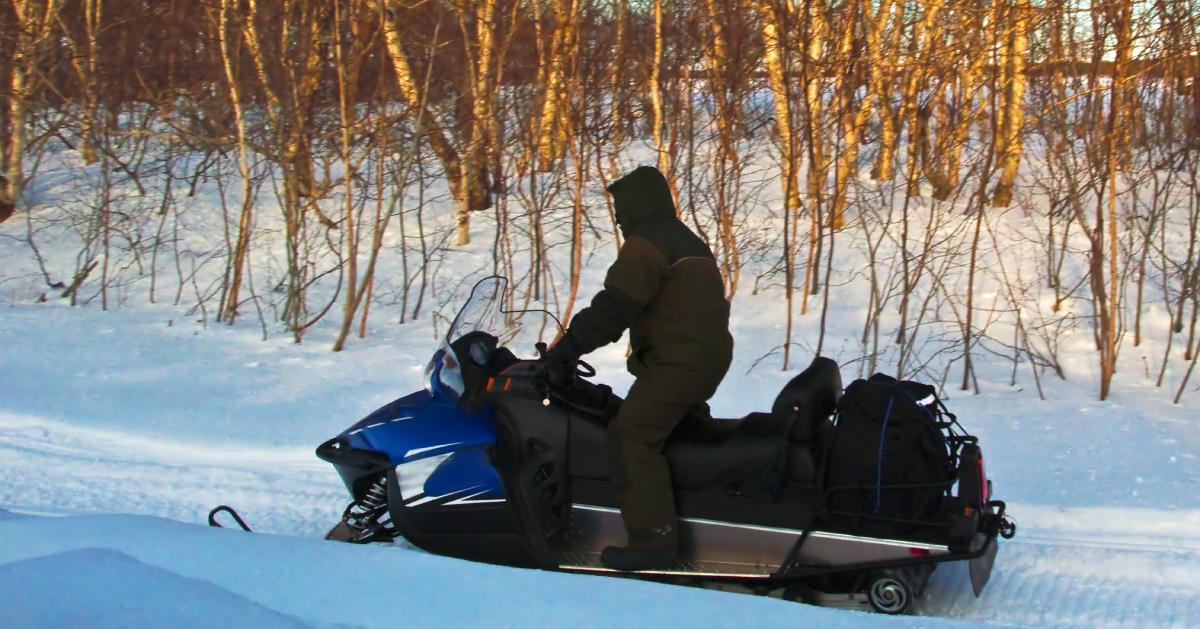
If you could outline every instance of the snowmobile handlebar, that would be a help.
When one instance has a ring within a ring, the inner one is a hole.
[[[588,378],[594,377],[597,373],[596,369],[586,361],[576,358],[576,369],[573,375],[577,377]],[[535,349],[537,356],[537,362],[544,363],[548,349],[547,343],[539,341],[535,345]]]
[[[576,360],[575,370],[571,373],[566,382],[556,383],[548,374],[545,364],[546,344],[539,341],[535,346],[539,357],[535,361],[540,367],[533,378],[533,385],[538,393],[542,406],[549,406],[552,401],[552,393],[564,398],[570,398],[570,391],[574,388],[576,380],[580,378],[592,378],[598,373],[592,365],[582,360]]]

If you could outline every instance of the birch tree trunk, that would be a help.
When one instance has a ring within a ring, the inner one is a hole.
[[[469,213],[476,208],[471,202],[479,203],[479,196],[474,187],[463,180],[462,174],[464,170],[460,156],[448,138],[445,130],[425,108],[427,100],[415,81],[408,55],[402,44],[398,16],[387,4],[385,0],[376,0],[384,25],[384,31],[387,50],[401,94],[410,107],[419,108],[426,123],[424,133],[431,149],[437,157],[446,175],[451,193],[458,205],[456,213],[457,233],[456,244],[462,246],[470,243]]]
[[[570,90],[567,85],[570,65],[575,55],[578,40],[579,20],[581,9],[577,1],[567,0],[553,0],[553,8],[556,24],[553,34],[545,83],[545,91],[538,135],[538,169],[544,172],[551,170],[564,153],[566,136],[563,120],[565,106]]]
[[[474,55],[470,55],[472,46],[467,44],[468,59],[472,58],[471,103],[470,139],[462,174],[463,182],[475,204],[486,206],[487,202],[479,198],[480,194],[488,196],[488,181],[487,172],[492,144],[495,140],[491,123],[494,119],[493,105],[497,71],[495,67],[497,30],[496,0],[478,0],[476,8]],[[466,12],[465,3],[460,2],[460,11]]]
[[[758,0],[755,6],[759,13],[770,87],[773,94],[776,113],[776,126],[780,151],[781,182],[784,198],[783,244],[784,248],[785,299],[787,303],[783,355],[783,370],[788,370],[793,329],[793,317],[795,257],[795,244],[792,234],[794,223],[798,219],[801,206],[798,181],[799,159],[793,123],[791,92],[788,86],[787,73],[790,65],[785,54],[790,47],[787,37],[787,11],[782,11],[773,0]]]
[[[717,127],[717,141],[716,156],[712,164],[713,179],[716,198],[717,229],[720,242],[720,259],[722,274],[726,284],[726,298],[732,298],[736,291],[740,277],[741,263],[734,230],[734,220],[736,211],[735,192],[730,185],[730,173],[739,171],[735,125],[740,116],[729,68],[731,62],[728,26],[716,4],[716,0],[705,0],[712,44],[706,55],[709,85],[715,99],[715,123]]]
[[[899,9],[893,12],[894,20],[887,47],[889,54],[881,52],[879,56],[880,64],[872,64],[872,81],[877,101],[878,115],[880,119],[880,130],[879,147],[875,164],[872,169],[872,178],[878,181],[890,181],[894,175],[894,155],[893,150],[896,140],[896,114],[892,103],[895,68],[900,53],[899,46],[900,37],[904,29],[904,2],[901,1]],[[886,59],[887,66],[883,65]]]
[[[807,38],[807,44],[801,71],[801,80],[804,85],[806,113],[805,122],[805,132],[808,149],[807,185],[808,207],[810,218],[809,245],[800,315],[807,314],[808,296],[818,291],[819,275],[817,250],[824,225],[824,188],[828,165],[824,141],[823,70],[821,64],[824,52],[824,40],[829,30],[823,14],[825,7],[822,0],[816,0],[805,4],[802,17],[802,38]]]
[[[99,35],[101,27],[102,15],[101,0],[85,0],[85,26],[87,53],[86,59],[87,75],[85,86],[85,126],[83,130],[83,156],[86,163],[92,163],[96,162],[95,147],[95,127],[98,105],[97,62],[100,54],[99,45]]]
[[[31,88],[29,78],[33,73],[38,60],[40,47],[49,37],[61,6],[61,0],[12,0],[12,7],[16,20],[16,43],[13,57],[10,62],[11,68],[8,99],[10,132],[7,159],[9,196],[13,204],[18,203],[22,197],[25,184],[23,160],[26,142],[25,118],[26,114],[26,102]]]
[[[285,222],[285,239],[288,268],[287,279],[287,294],[281,317],[292,332],[294,342],[299,343],[308,327],[325,313],[323,309],[310,321],[306,297],[310,267],[305,259],[305,221],[310,206],[318,211],[318,215],[327,228],[335,227],[331,220],[321,214],[315,203],[306,202],[315,191],[309,143],[316,134],[310,123],[323,62],[321,26],[327,23],[326,6],[285,2],[283,6],[269,5],[277,13],[265,13],[257,0],[249,0],[242,31],[267,103],[265,108],[273,139],[272,158],[276,161],[282,176],[282,206]],[[262,37],[264,33],[277,37],[278,51],[272,49],[269,63]]]
[[[1116,367],[1119,326],[1119,310],[1121,277],[1118,272],[1118,238],[1116,208],[1117,182],[1121,150],[1119,138],[1126,137],[1122,131],[1126,73],[1130,56],[1132,11],[1131,0],[1120,0],[1118,5],[1110,8],[1110,18],[1115,32],[1116,46],[1112,80],[1110,86],[1110,103],[1109,126],[1106,141],[1107,182],[1108,282],[1106,288],[1102,277],[1097,287],[1103,292],[1107,288],[1107,309],[1101,301],[1102,312],[1100,319],[1101,330],[1100,375],[1100,400],[1106,400],[1111,390],[1111,383]],[[1098,220],[1097,231],[1103,230],[1102,223]],[[1097,214],[1102,213],[1098,204]]]
[[[876,91],[885,89],[882,70],[883,62],[881,35],[891,12],[892,0],[882,0],[874,16],[870,13],[868,4],[863,10],[862,16],[866,31],[864,59],[850,60],[853,55],[851,47],[854,28],[846,28],[838,59],[850,64],[851,71],[845,74],[841,80],[849,82],[840,86],[842,119],[842,150],[835,172],[835,186],[831,222],[833,229],[841,229],[845,222],[844,214],[849,183],[858,173],[858,160],[861,138],[861,131],[870,116],[872,97]],[[855,64],[861,64],[864,60],[869,65],[869,77],[866,94],[855,106],[854,99],[859,86],[858,73],[854,71]],[[889,115],[881,107],[881,116]],[[879,100],[889,97],[885,94],[881,94]]]
[[[64,40],[71,53],[70,62],[79,80],[83,95],[83,110],[80,122],[79,151],[85,164],[90,165],[97,161],[94,128],[97,116],[98,99],[96,73],[97,59],[99,52],[98,37],[102,12],[100,0],[82,0],[83,16],[83,43],[79,42],[69,26],[62,18],[62,14],[58,14],[58,21],[64,34]]]
[[[943,28],[939,19],[943,5],[942,0],[932,0],[923,6],[924,12],[921,19],[915,26],[911,38],[909,51],[904,64],[906,71],[900,98],[900,112],[898,118],[907,128],[907,159],[909,163],[905,170],[910,174],[907,183],[907,196],[919,196],[919,182],[915,174],[919,171],[917,164],[920,158],[920,150],[926,139],[925,113],[920,110],[917,100],[919,87],[928,79],[928,65],[929,42],[933,41]],[[888,152],[888,160],[896,144],[894,143],[880,149]]]
[[[800,204],[797,176],[798,160],[796,141],[792,125],[793,120],[790,91],[787,78],[788,63],[785,55],[790,46],[786,39],[786,29],[781,18],[788,14],[779,11],[773,0],[758,0],[755,7],[760,13],[765,58],[767,66],[769,83],[773,95],[776,114],[776,126],[780,149],[781,183],[783,187],[786,213],[798,211]]]
[[[1024,117],[1024,98],[1026,83],[1025,74],[1029,20],[1031,8],[1027,0],[1018,0],[1013,10],[1015,14],[1010,18],[1006,33],[1005,59],[1003,67],[1004,89],[1004,101],[999,140],[1001,173],[992,200],[992,207],[1007,207],[1011,200],[1022,151],[1022,125]]]
[[[12,197],[9,189],[8,172],[9,149],[12,127],[10,119],[11,95],[9,91],[12,87],[12,83],[17,34],[15,28],[14,20],[4,20],[0,25],[0,224],[7,220],[14,210]]]
[[[497,146],[501,133],[500,126],[496,116],[497,94],[507,42],[500,37],[501,16],[497,14],[497,0],[456,0],[465,66],[460,89],[463,94],[459,99],[469,101],[457,108],[470,114],[456,126],[464,148],[460,171],[457,175],[461,180],[461,187],[467,199],[467,212],[479,211],[492,207],[492,176],[501,172]]]
[[[222,310],[218,315],[218,320],[225,319],[232,325],[236,318],[243,273],[248,250],[253,207],[252,186],[241,94],[233,67],[233,52],[228,31],[228,22],[233,4],[233,0],[221,0],[218,18],[218,33],[224,70],[234,114],[238,149],[238,168],[242,183],[242,204],[232,264],[230,284]]]
[[[336,352],[342,350],[360,304],[370,286],[366,281],[360,289],[358,280],[359,235],[355,220],[353,190],[354,170],[351,152],[351,128],[354,123],[351,102],[348,92],[357,78],[356,61],[347,61],[343,33],[343,23],[347,18],[343,10],[343,2],[353,0],[333,0],[333,42],[337,81],[338,105],[340,123],[340,157],[343,169],[343,214],[342,227],[345,251],[344,259],[347,290],[343,305],[343,315],[342,324],[332,349]],[[355,56],[352,49],[350,56]]]
[[[807,174],[808,196],[813,207],[819,207],[819,201],[823,194],[825,174],[828,165],[825,155],[822,125],[823,111],[822,93],[823,89],[822,70],[820,66],[824,48],[823,43],[827,33],[826,23],[822,13],[824,9],[823,0],[816,0],[806,5],[805,24],[807,28],[804,33],[808,40],[805,58],[804,78],[807,115],[807,138],[810,155]]]
[[[663,57],[665,45],[663,17],[663,0],[654,0],[654,51],[651,65],[650,82],[651,103],[652,107],[651,116],[651,133],[657,155],[657,163],[659,171],[669,178],[671,170],[671,156],[664,146],[663,137],[663,129],[665,124],[663,99],[662,72]]]
[[[8,104],[8,117],[10,126],[6,151],[7,178],[5,182],[6,194],[4,200],[15,205],[21,199],[24,185],[23,159],[25,140],[24,111],[25,71],[24,66],[26,55],[19,43],[12,59],[10,76]]]
[[[609,92],[610,102],[610,121],[612,128],[611,143],[612,149],[608,155],[608,171],[609,179],[615,179],[621,175],[621,168],[617,157],[619,149],[624,143],[624,126],[626,120],[624,98],[624,78],[621,70],[625,65],[627,40],[628,0],[615,0],[616,39],[614,47],[615,56],[610,74]]]

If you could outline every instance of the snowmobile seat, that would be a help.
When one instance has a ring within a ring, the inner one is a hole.
[[[685,419],[667,441],[664,452],[668,460],[674,487],[684,490],[702,490],[718,488],[740,479],[768,477],[778,480],[785,472],[792,481],[811,482],[815,477],[815,466],[809,448],[790,444],[770,413],[753,413],[740,420],[719,419],[693,415]],[[609,477],[606,450],[607,431],[605,423],[594,416],[574,413],[571,418],[571,475],[606,481]]]
[[[830,427],[830,419],[842,394],[842,381],[838,364],[833,359],[817,356],[807,368],[784,386],[772,406],[771,416],[786,433],[789,441],[796,444],[811,444],[819,448]]]
[[[835,360],[818,356],[808,367],[785,385],[774,402],[770,413],[753,413],[740,420],[713,419],[706,416],[707,407],[702,406],[703,415],[695,413],[684,421],[668,441],[665,450],[676,486],[685,489],[697,489],[728,481],[732,478],[773,472],[787,475],[783,480],[798,482],[815,482],[815,454],[821,450],[830,419],[842,391],[840,371]]]
[[[702,489],[744,478],[782,472],[788,462],[788,442],[771,415],[766,413],[753,413],[740,420],[726,420],[714,419],[699,425],[684,425],[668,440],[665,450],[675,486],[682,489]],[[807,468],[812,468],[811,457],[803,451],[800,456],[808,460]],[[800,472],[811,477],[801,460]],[[732,424],[732,430],[720,424]]]
[[[686,490],[701,490],[725,486],[747,479],[764,479],[772,483],[814,483],[816,479],[816,456],[821,450],[821,434],[841,395],[841,380],[837,362],[818,356],[811,365],[785,385],[768,413],[752,413],[741,419],[719,419],[711,417],[706,405],[700,405],[675,429],[664,447],[675,488]],[[606,436],[605,425],[610,417],[598,412],[572,422],[572,473],[581,477],[607,478],[607,461],[604,455]],[[606,392],[611,397],[607,409],[613,414],[621,399]]]

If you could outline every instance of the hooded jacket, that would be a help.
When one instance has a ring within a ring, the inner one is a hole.
[[[649,394],[665,402],[701,403],[711,397],[727,371],[732,357],[733,340],[728,330],[729,306],[718,267],[710,248],[678,219],[668,184],[657,168],[642,166],[607,187],[613,198],[617,221],[626,238],[615,261],[607,271],[603,289],[592,300],[590,305],[573,316],[565,340],[583,355],[617,340],[629,328],[632,352],[627,369],[642,382]]]

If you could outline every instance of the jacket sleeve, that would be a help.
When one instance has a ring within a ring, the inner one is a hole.
[[[630,235],[622,246],[616,260],[607,271],[604,287],[592,300],[590,305],[577,313],[571,320],[567,335],[581,354],[586,354],[604,345],[617,341],[626,329],[632,325],[638,316],[656,296],[667,266],[665,257],[651,242],[642,237]]]

